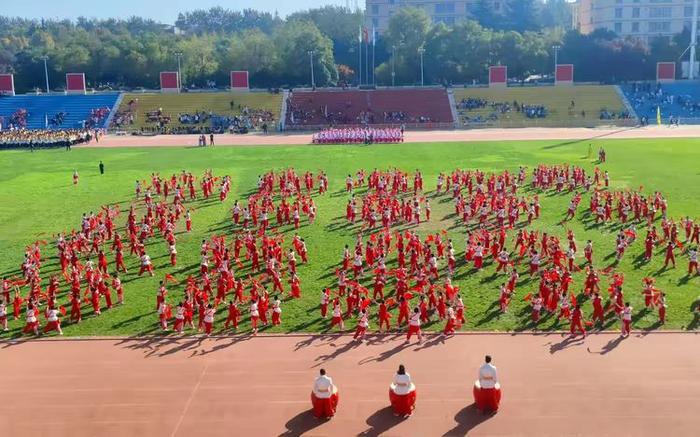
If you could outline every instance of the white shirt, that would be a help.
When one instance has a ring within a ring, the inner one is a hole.
[[[316,378],[313,388],[313,392],[316,397],[320,399],[326,399],[331,397],[333,393],[333,383],[331,378],[327,376],[323,375]]]
[[[413,385],[411,379],[410,374],[407,373],[402,375],[396,374],[393,381],[392,389],[396,395],[405,395],[411,392],[413,388]]]
[[[420,327],[421,322],[420,319],[420,314],[419,312],[417,313],[415,312],[411,314],[409,321],[409,325],[411,326],[415,326]]]
[[[50,310],[49,309],[47,313],[48,315],[47,320],[50,322],[54,322],[58,320],[58,311],[54,309]]]
[[[29,323],[33,323],[37,321],[34,309],[27,309],[26,312],[26,322]]]
[[[205,323],[213,323],[214,321],[215,309],[211,308],[213,309],[208,309],[205,311],[204,320]]]
[[[486,363],[480,367],[479,372],[479,380],[481,388],[489,389],[494,388],[498,380],[496,367],[489,363]]]

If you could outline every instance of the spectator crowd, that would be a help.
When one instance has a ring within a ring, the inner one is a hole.
[[[0,131],[0,148],[30,148],[69,147],[76,144],[90,142],[95,135],[90,129],[40,130],[13,129],[9,130]]]

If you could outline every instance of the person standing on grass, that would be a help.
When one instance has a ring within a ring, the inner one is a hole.
[[[4,300],[0,299],[0,328],[4,331],[8,331],[7,314],[7,306]]]
[[[47,309],[45,313],[47,319],[47,323],[43,330],[43,333],[47,333],[54,330],[58,332],[58,335],[63,335],[60,320],[58,316],[59,310],[57,309],[51,304]]]
[[[29,303],[26,312],[26,323],[22,333],[32,333],[37,336],[39,335],[39,326],[38,324],[37,313],[32,303]]]
[[[369,326],[368,318],[368,314],[366,309],[362,309],[360,312],[358,322],[355,333],[353,337],[354,340],[358,340],[363,343],[364,337]]]
[[[422,335],[420,327],[421,323],[421,314],[419,308],[415,308],[409,319],[409,325],[407,334],[407,338],[405,343],[409,343],[412,335],[415,334],[417,335],[419,344],[422,343]]]
[[[622,337],[628,337],[631,332],[632,314],[633,310],[629,303],[625,303],[625,305],[621,313],[622,327],[622,331],[621,333]]]
[[[104,173],[104,169],[105,169],[104,165],[102,161],[100,161],[99,164],[99,170],[101,175],[105,174]]]

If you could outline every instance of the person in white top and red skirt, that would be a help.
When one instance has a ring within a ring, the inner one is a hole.
[[[311,398],[314,416],[319,419],[329,419],[335,415],[339,399],[339,395],[337,387],[334,385],[332,379],[326,375],[325,369],[320,369],[320,376],[316,378],[312,389]]]
[[[501,398],[501,388],[498,381],[497,370],[495,366],[491,364],[492,358],[488,354],[485,358],[485,363],[479,368],[479,378],[475,381],[473,391],[474,400],[477,408],[483,412],[495,412],[498,410]]]
[[[405,370],[404,365],[400,365],[391,385],[390,384],[389,396],[394,415],[398,416],[409,417],[415,408],[417,394],[415,386],[412,381],[410,375]]]

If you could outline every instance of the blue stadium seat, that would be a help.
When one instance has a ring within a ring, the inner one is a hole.
[[[682,124],[700,124],[700,82],[680,82],[666,84],[646,83],[634,85],[625,85],[620,87],[640,118],[646,116],[652,124],[656,122],[657,112],[657,107],[661,108],[662,122],[667,123],[670,117],[679,118]],[[659,86],[661,92],[658,94]]]
[[[50,128],[63,129],[78,128],[82,127],[82,122],[89,117],[91,110],[107,107],[112,111],[118,98],[119,93],[82,95],[48,96],[22,95],[7,97],[0,97],[0,117],[4,118],[4,124],[8,125],[11,115],[21,108],[28,110],[27,129],[44,129],[46,125],[46,118],[50,119],[60,112],[65,112],[64,122],[59,126],[49,126]],[[104,129],[108,117],[105,117],[99,127]]]

